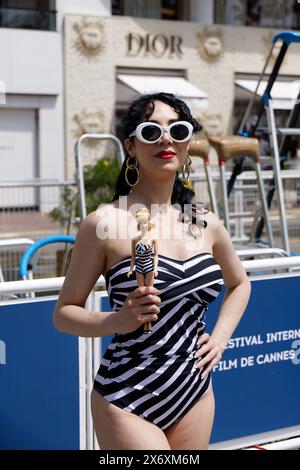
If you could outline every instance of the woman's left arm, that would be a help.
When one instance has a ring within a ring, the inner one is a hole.
[[[204,333],[199,339],[198,344],[200,347],[194,356],[198,358],[202,356],[206,353],[205,357],[195,364],[200,368],[204,366],[202,377],[206,376],[220,360],[228,342],[239,322],[247,306],[251,290],[251,284],[238,256],[236,253],[229,235],[227,231],[221,222],[214,214],[210,213],[208,220],[211,230],[213,241],[213,255],[221,268],[225,285],[227,289],[224,298],[215,327],[210,335]]]

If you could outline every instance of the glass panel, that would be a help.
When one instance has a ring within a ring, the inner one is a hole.
[[[56,30],[56,10],[49,10],[55,6],[55,2],[51,0],[0,0],[0,27],[29,29],[40,30],[48,30],[52,31]]]
[[[17,8],[26,9],[43,10],[47,10],[51,9],[53,2],[50,0],[0,0],[0,7],[12,8],[19,9]]]
[[[225,3],[226,0],[215,0],[214,3],[214,23],[218,24],[222,24],[224,23],[224,19]]]
[[[122,0],[112,0],[112,15],[124,15],[124,1]]]
[[[260,17],[260,26],[271,27],[275,27],[282,28],[280,27],[292,28],[293,24],[293,8],[295,3],[294,0],[280,0],[275,2],[268,0],[264,0],[261,2]]]
[[[184,19],[186,9],[183,0],[125,0],[112,0],[112,15],[124,15],[136,17],[175,20],[180,20]]]
[[[181,2],[177,0],[162,0],[161,11],[161,17],[164,19],[172,20],[176,20],[181,19],[180,10],[180,4]]]
[[[293,20],[292,29],[300,29],[300,2],[296,2],[293,6],[293,13],[294,11]]]
[[[140,17],[147,18],[160,18],[161,0],[126,0],[125,5],[125,15],[130,16]]]
[[[298,0],[215,0],[214,8],[215,22],[221,24],[241,25],[265,27],[280,28],[299,29],[300,25],[300,4]]]
[[[262,6],[260,1],[258,0],[249,0],[247,3],[247,10],[246,23],[247,25],[258,26],[260,25],[261,11]]]
[[[227,0],[225,3],[224,20],[225,24],[239,25],[243,25],[245,24],[246,14],[246,0]]]

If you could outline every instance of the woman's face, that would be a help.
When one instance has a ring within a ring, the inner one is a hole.
[[[147,144],[141,142],[135,137],[125,140],[125,146],[129,154],[136,157],[144,174],[158,175],[162,172],[173,172],[180,171],[185,162],[186,162],[189,142],[180,143],[174,142],[167,132],[164,132],[161,138],[157,143]],[[155,122],[163,126],[167,126],[180,119],[176,111],[172,109],[169,105],[159,101],[154,101],[154,111],[147,121]]]

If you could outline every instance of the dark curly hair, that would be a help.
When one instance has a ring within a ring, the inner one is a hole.
[[[160,101],[167,104],[177,112],[180,120],[188,121],[192,124],[194,133],[198,132],[203,128],[196,119],[192,117],[191,113],[187,105],[173,94],[161,92],[162,93],[157,93],[144,95],[134,101],[129,108],[127,113],[121,121],[120,130],[120,136],[123,141],[136,129],[137,125],[148,120],[154,111],[154,101]],[[192,190],[185,187],[179,177],[177,172],[171,197],[171,204],[180,204],[183,213],[184,208],[184,204],[190,204],[195,194]],[[126,183],[125,176],[126,162],[129,157],[127,153],[117,180],[115,190],[115,194],[112,200],[113,201],[119,198],[119,196],[129,194],[131,187]]]

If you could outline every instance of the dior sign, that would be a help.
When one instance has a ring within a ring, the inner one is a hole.
[[[143,35],[143,36],[137,33],[130,33],[127,37],[127,53],[129,56],[150,55],[157,57],[169,56],[170,57],[174,56],[181,57],[183,54],[181,47],[182,45],[182,37],[175,35],[167,36],[163,34],[159,34],[153,35],[149,34]]]

